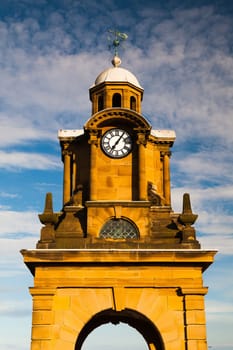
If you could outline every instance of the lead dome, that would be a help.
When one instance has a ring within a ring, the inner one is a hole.
[[[120,57],[116,56],[115,56],[112,61],[113,67],[111,67],[105,70],[98,75],[95,81],[95,86],[100,84],[104,82],[126,82],[131,84],[141,89],[143,89],[142,88],[134,74],[133,74],[128,70],[124,68],[118,67],[121,63]]]

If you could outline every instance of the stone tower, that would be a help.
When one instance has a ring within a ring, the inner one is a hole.
[[[90,99],[92,103],[92,114],[85,124],[83,130],[60,130],[58,134],[61,147],[62,160],[64,164],[63,205],[61,212],[54,213],[51,192],[46,195],[44,212],[38,216],[42,225],[40,238],[35,250],[21,250],[24,260],[34,277],[34,286],[29,289],[33,299],[31,350],[80,350],[85,339],[91,331],[102,324],[123,322],[128,324],[140,332],[151,350],[207,350],[204,296],[207,292],[207,288],[203,286],[202,272],[213,262],[215,251],[201,250],[193,225],[197,217],[192,211],[188,193],[183,195],[183,212],[178,214],[173,212],[171,206],[170,179],[170,150],[175,140],[175,132],[170,130],[155,130],[141,113],[141,103],[143,96],[143,90],[135,76],[127,70],[120,67],[121,61],[117,55],[112,60],[113,66],[100,73],[90,91]]]

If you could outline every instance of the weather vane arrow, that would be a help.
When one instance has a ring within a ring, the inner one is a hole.
[[[121,42],[125,41],[128,37],[128,35],[124,33],[117,31],[119,30],[114,30],[110,29],[108,31],[109,35],[108,37],[108,41],[110,41],[109,48],[114,48],[114,52],[115,56],[118,56],[118,47],[120,46]]]

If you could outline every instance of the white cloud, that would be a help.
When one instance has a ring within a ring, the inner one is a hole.
[[[233,234],[230,238],[228,235],[224,235],[224,234],[220,236],[212,235],[211,234],[203,236],[199,236],[197,231],[197,238],[201,245],[202,249],[206,249],[208,250],[210,249],[217,250],[219,254],[229,255],[233,255]]]
[[[174,209],[178,212],[182,210],[182,202],[184,193],[190,193],[191,203],[194,212],[202,212],[203,217],[207,218],[207,215],[210,215],[209,220],[210,222],[210,218],[216,222],[216,218],[213,217],[218,214],[226,216],[226,221],[231,224],[231,215],[227,218],[228,215],[226,210],[223,214],[222,210],[224,205],[227,201],[232,201],[233,191],[233,185],[222,185],[210,187],[199,187],[198,184],[193,181],[194,186],[192,186],[191,178],[187,186],[181,187],[176,187],[172,188],[172,200]]]
[[[5,198],[14,198],[18,197],[18,195],[14,193],[0,192],[0,197]]]
[[[2,303],[0,306],[0,312],[2,316],[9,316],[18,317],[27,316],[31,311],[31,306],[28,302],[28,301],[20,301],[15,300],[13,303],[10,299],[10,301],[5,301],[3,305]]]
[[[200,221],[198,225],[200,231],[206,233],[204,234],[219,235],[226,237],[228,235],[232,235],[232,240],[233,238],[233,219],[232,215],[228,215],[214,210],[211,212],[203,211],[199,213],[200,217]]]
[[[44,170],[60,168],[61,164],[60,159],[57,158],[50,155],[44,155],[37,153],[15,152],[8,152],[0,151],[0,168],[4,168],[9,170],[32,169]]]
[[[10,209],[10,206],[6,205],[0,205],[0,210],[6,210]]]
[[[210,314],[215,314],[215,315],[219,313],[224,313],[226,317],[226,314],[231,313],[231,317],[233,321],[233,307],[232,303],[223,302],[218,300],[209,300],[207,303],[206,307],[206,311]]]
[[[1,221],[0,230],[0,236],[2,235],[13,234],[38,234],[41,225],[38,218],[38,214],[34,212],[28,212],[6,211],[0,211],[0,223]]]
[[[196,185],[199,182],[203,180],[208,181],[214,181],[222,184],[224,179],[224,182],[233,180],[233,172],[232,174],[233,167],[231,162],[229,162],[229,155],[228,151],[223,152],[222,150],[214,149],[208,151],[202,150],[196,153],[188,152],[190,153],[178,153],[179,156],[175,155],[174,165],[177,170],[182,173],[186,181],[192,179],[192,183]]]
[[[12,290],[12,287],[8,285],[11,283],[16,283],[16,278],[23,278],[22,283],[29,283],[28,279],[32,277],[30,273],[27,269],[23,262],[23,258],[20,252],[23,249],[35,249],[37,241],[38,241],[40,236],[40,232],[38,228],[37,236],[35,235],[32,237],[26,237],[11,239],[4,238],[0,238],[1,247],[0,252],[1,252],[0,269],[0,278],[2,281],[6,280],[6,283],[1,285],[0,292],[5,292],[5,288],[7,288],[7,285],[9,289]],[[17,285],[18,290],[20,285]]]
[[[0,119],[1,137],[0,144],[1,148],[5,148],[12,145],[23,144],[29,143],[27,142],[32,141],[50,140],[55,141],[56,139],[56,135],[53,131],[53,134],[50,129],[36,123],[36,120],[32,117],[36,112],[36,110],[29,112],[33,115],[31,117],[27,115],[28,113],[24,116],[14,111],[11,108],[6,106],[6,110],[0,114]]]

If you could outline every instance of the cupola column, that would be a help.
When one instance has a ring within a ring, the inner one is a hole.
[[[92,99],[92,114],[96,113],[98,110],[98,102],[97,95],[95,94],[93,94]]]
[[[97,156],[98,136],[98,132],[97,130],[94,130],[90,131],[90,137],[89,142],[91,146],[91,153],[90,172],[90,200],[92,201],[97,200],[97,190],[98,186],[97,173],[97,166],[96,164],[97,160]]]
[[[76,158],[75,154],[73,154],[72,161],[72,195],[73,193],[77,188],[77,167]]]
[[[67,142],[64,146],[63,152],[64,162],[64,166],[63,185],[63,205],[65,205],[70,201],[70,197],[71,193],[70,194],[71,188],[71,152],[67,149],[69,145]]]
[[[137,141],[139,149],[139,163],[138,161],[139,170],[138,168],[139,174],[139,200],[141,200],[145,201],[147,198],[146,178],[146,161],[145,152],[146,138],[144,133],[139,133],[138,136],[138,141]]]

